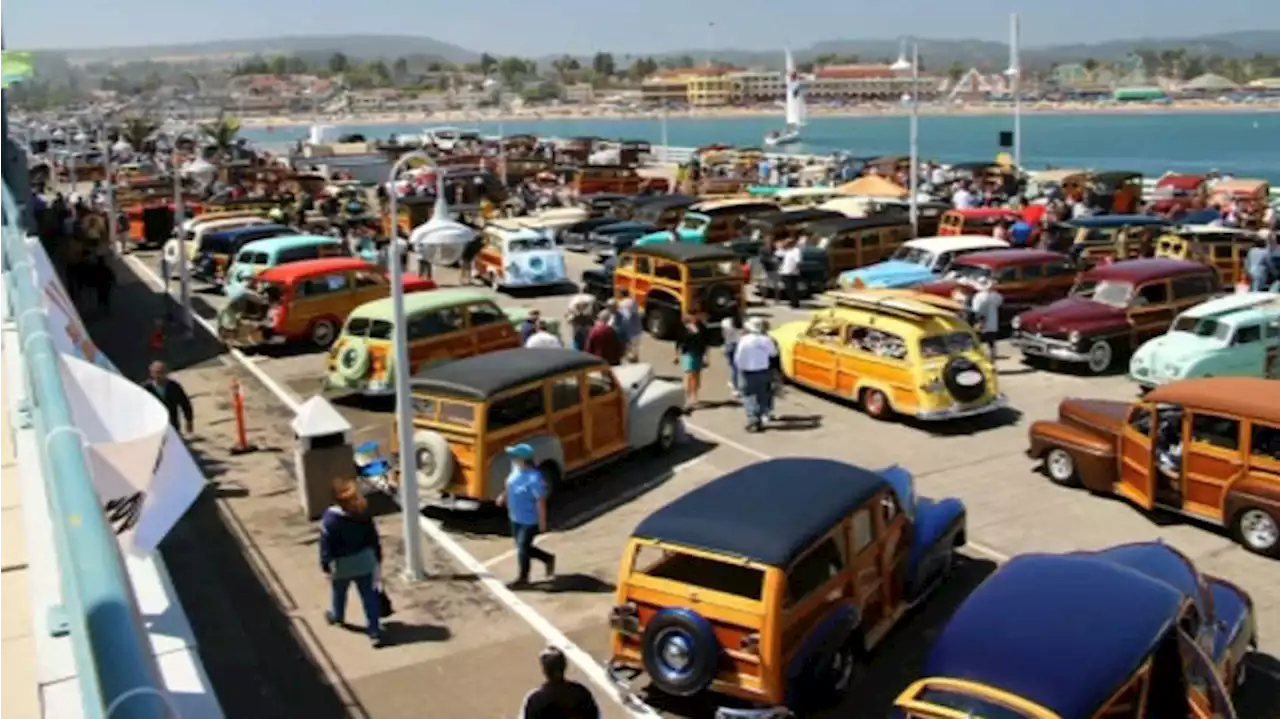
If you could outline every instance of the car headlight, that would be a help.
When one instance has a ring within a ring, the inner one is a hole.
[[[1021,329],[1022,323],[1020,316],[1014,316],[1011,321],[1011,327],[1014,331]]]
[[[1081,339],[1081,333],[1078,331],[1071,331],[1068,336],[1068,340],[1070,344],[1074,345],[1079,343]]]

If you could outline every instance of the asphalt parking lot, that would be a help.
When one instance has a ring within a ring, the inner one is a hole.
[[[1204,572],[1226,578],[1247,590],[1255,601],[1261,646],[1239,700],[1241,717],[1280,717],[1280,564],[1248,554],[1220,531],[1171,517],[1147,515],[1122,502],[1053,486],[1025,455],[1027,426],[1036,419],[1056,417],[1059,400],[1071,396],[1131,399],[1136,388],[1122,376],[1091,378],[1032,370],[1005,344],[997,368],[1011,408],[992,414],[942,425],[873,421],[847,403],[789,388],[778,402],[779,426],[759,435],[746,433],[741,409],[730,400],[724,361],[714,352],[704,380],[705,404],[689,417],[690,439],[670,458],[637,457],[600,472],[592,482],[557,501],[552,513],[553,530],[539,544],[560,555],[558,581],[518,593],[521,601],[597,660],[607,658],[608,636],[605,622],[617,573],[619,552],[631,528],[648,512],[727,471],[764,458],[783,456],[827,456],[874,468],[900,464],[914,473],[920,495],[960,497],[968,507],[970,548],[954,580],[903,624],[858,681],[837,716],[882,716],[895,695],[916,675],[931,640],[959,601],[1003,560],[1019,553],[1093,549],[1127,542],[1163,540],[1183,551]],[[514,575],[514,557],[500,517],[430,511],[426,515],[499,579]],[[325,371],[324,354],[304,349],[254,353],[247,360],[303,399],[317,392]],[[357,440],[387,441],[392,430],[391,405],[333,398],[356,430]],[[500,297],[502,305],[536,307],[549,317],[562,315],[568,295],[549,297]],[[676,375],[671,346],[646,339],[640,354],[662,374]],[[660,713],[673,716],[710,716],[705,705],[655,704]],[[208,318],[223,301],[220,295],[196,291],[197,309]],[[775,324],[804,316],[786,308],[754,307]],[[574,279],[591,264],[588,256],[569,254],[569,268]],[[141,252],[133,257],[157,273],[158,254]],[[448,286],[456,279],[453,270],[441,270],[436,280]]]

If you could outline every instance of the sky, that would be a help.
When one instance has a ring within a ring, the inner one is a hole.
[[[1038,46],[1121,39],[1190,36],[1240,30],[1280,29],[1280,0],[908,0],[643,0],[635,3],[612,0],[476,0],[449,3],[396,0],[91,0],[5,0],[1,20],[6,46],[11,49],[85,48],[146,45],[293,35],[402,34],[427,36],[476,51],[532,56],[562,53],[587,54],[601,50],[637,54],[708,48],[768,50],[787,46],[797,48],[828,39],[888,39],[907,34],[936,38],[1000,40],[1007,38],[1008,13],[1021,12],[1023,46]]]

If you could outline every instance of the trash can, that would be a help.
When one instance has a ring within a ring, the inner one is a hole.
[[[317,520],[332,501],[334,480],[355,478],[355,462],[352,444],[352,426],[328,401],[317,395],[306,401],[299,409],[292,423],[296,443],[294,457],[299,500],[306,516],[312,520]]]

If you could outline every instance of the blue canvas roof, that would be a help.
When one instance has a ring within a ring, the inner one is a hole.
[[[814,458],[779,458],[756,463],[729,473],[663,506],[641,521],[632,535],[753,560],[770,566],[785,567],[838,522],[890,483],[876,472],[833,460]]]
[[[1151,215],[1128,214],[1126,215],[1107,215],[1089,216],[1072,219],[1062,224],[1073,227],[1082,228],[1110,228],[1140,226],[1173,226],[1173,222],[1165,218]]]
[[[1088,719],[1125,683],[1156,646],[1177,617],[1184,596],[1176,589],[1147,575],[1093,555],[1022,555],[1011,560],[983,583],[954,614],[933,647],[925,667],[925,676],[968,680],[1017,695],[1069,719]]]
[[[1203,618],[1209,619],[1211,614],[1210,598],[1202,590],[1199,573],[1189,559],[1172,547],[1161,542],[1144,542],[1117,546],[1095,552],[1083,552],[1082,556],[1092,556],[1139,571],[1172,587],[1197,604]]]

